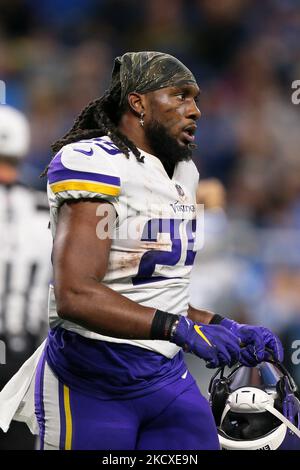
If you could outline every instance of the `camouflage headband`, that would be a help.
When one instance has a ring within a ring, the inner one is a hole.
[[[178,86],[184,83],[188,83],[197,84],[195,78],[189,69],[177,59],[171,55],[158,52],[132,52],[126,53],[122,56],[115,59],[112,75],[111,89],[116,87],[120,87],[120,104],[124,103],[129,93],[135,91],[143,94],[148,92],[157,90],[165,87]]]

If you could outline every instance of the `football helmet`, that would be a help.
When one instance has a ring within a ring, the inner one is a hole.
[[[25,115],[18,110],[8,105],[0,105],[0,157],[8,157],[20,160],[26,155],[29,149],[30,141],[30,132],[29,123]]]
[[[300,450],[300,403],[296,384],[291,376],[282,364],[273,360],[259,363],[256,367],[237,366],[225,377],[224,368],[220,368],[211,379],[209,386],[210,403],[218,430],[218,434],[222,450]]]

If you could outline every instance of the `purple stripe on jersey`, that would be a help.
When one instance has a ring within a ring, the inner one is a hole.
[[[101,183],[108,184],[116,186],[120,186],[120,178],[118,177],[96,173],[86,172],[69,169],[65,167],[61,161],[62,152],[60,152],[52,161],[48,170],[48,175],[47,173],[49,183],[51,184],[62,181],[72,179],[93,181]]]
[[[65,409],[64,404],[64,387],[63,383],[59,380],[59,403],[60,423],[60,441],[59,448],[60,450],[64,450],[65,448],[66,428]]]
[[[40,440],[40,450],[44,449],[45,425],[44,399],[43,387],[44,379],[44,372],[46,359],[45,354],[45,349],[38,363],[36,374],[35,387],[35,412],[37,420],[39,426]]]

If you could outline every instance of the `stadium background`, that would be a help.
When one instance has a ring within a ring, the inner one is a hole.
[[[50,144],[65,132],[87,102],[102,94],[108,84],[113,57],[131,50],[157,50],[174,54],[195,73],[202,91],[200,106],[202,113],[197,136],[198,149],[195,153],[195,160],[202,178],[218,178],[226,187],[226,207],[213,207],[207,214],[205,249],[197,257],[198,293],[202,308],[209,308],[243,322],[263,324],[277,332],[285,344],[286,364],[300,384],[300,194],[300,107],[292,103],[292,82],[300,78],[300,10],[298,0],[146,0],[0,0],[0,79],[6,81],[6,102],[24,111],[29,119],[32,130],[32,143],[30,153],[22,168],[22,181],[39,189],[45,189],[45,180],[38,177],[51,157]],[[189,358],[189,364],[204,392],[207,384],[207,373],[197,360]]]

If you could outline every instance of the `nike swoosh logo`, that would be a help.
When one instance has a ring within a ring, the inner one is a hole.
[[[74,151],[77,151],[84,154],[84,155],[91,156],[92,156],[94,152],[92,148],[91,147],[89,151],[87,151],[82,149],[78,149],[74,148]]]
[[[212,345],[208,339],[205,335],[201,330],[201,327],[198,325],[194,325],[194,328],[196,332],[200,335],[202,339],[204,339],[208,345],[212,347]]]
[[[188,372],[188,370],[186,370],[186,371],[181,377],[182,379],[186,379]]]

